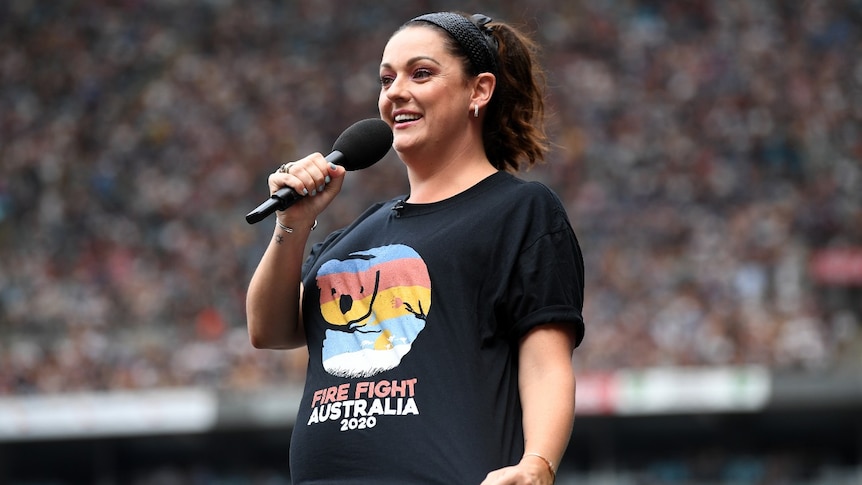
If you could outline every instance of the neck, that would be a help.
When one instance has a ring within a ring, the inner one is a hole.
[[[497,171],[484,156],[480,158],[468,159],[454,159],[447,163],[437,164],[429,167],[415,168],[408,165],[408,178],[410,185],[409,203],[429,203],[441,201],[458,194],[468,189]]]

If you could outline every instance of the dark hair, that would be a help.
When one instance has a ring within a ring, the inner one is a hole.
[[[484,62],[473,45],[474,35],[466,35],[461,27],[462,22],[450,22],[451,13],[420,16],[404,24],[401,29],[414,25],[423,25],[439,29],[447,33],[448,49],[453,55],[461,59],[465,74],[474,76],[482,72],[493,72],[496,76],[496,88],[487,107],[482,131],[484,148],[490,162],[498,169],[514,172],[542,161],[548,149],[548,140],[544,130],[544,102],[545,74],[537,61],[538,45],[523,32],[508,24],[491,20],[481,15],[471,17],[458,13],[487,38],[486,42],[496,53],[492,69],[483,68]]]

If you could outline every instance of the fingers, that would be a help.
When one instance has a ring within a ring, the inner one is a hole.
[[[294,177],[299,180],[301,188],[298,192],[304,195],[309,195],[314,196],[323,191],[325,187],[331,180],[329,173],[329,164],[318,154],[314,154],[290,165],[288,168],[287,174]],[[297,186],[293,188],[297,190]]]
[[[346,171],[343,166],[331,164],[319,153],[315,153],[302,159],[284,164],[268,177],[268,182],[270,194],[274,194],[285,187],[289,187],[302,197],[286,209],[278,212],[279,221],[289,226],[303,226],[307,221],[308,227],[340,192]]]
[[[333,174],[339,172],[330,165],[320,153],[314,153],[300,160],[283,164],[277,171],[270,175],[269,180],[270,192],[274,193],[282,187],[289,186],[299,194],[306,196],[315,196],[324,191],[327,185],[331,183]]]

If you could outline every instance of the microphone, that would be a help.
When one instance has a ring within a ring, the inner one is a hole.
[[[328,162],[344,166],[346,170],[351,171],[367,168],[382,159],[391,148],[393,141],[393,134],[388,125],[380,119],[372,118],[359,121],[344,130],[334,143],[331,153],[325,157]],[[284,210],[304,197],[289,187],[284,187],[273,193],[270,198],[246,215],[246,220],[250,225],[258,222],[277,210]]]

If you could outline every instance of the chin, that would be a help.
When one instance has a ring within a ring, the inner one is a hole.
[[[400,153],[411,150],[416,145],[415,141],[411,138],[404,137],[400,137],[396,135],[393,140],[393,148],[396,152]]]

